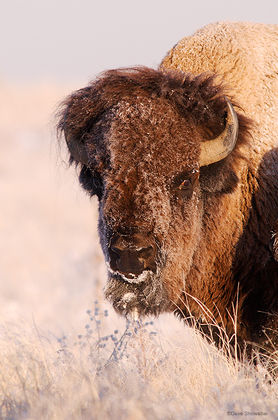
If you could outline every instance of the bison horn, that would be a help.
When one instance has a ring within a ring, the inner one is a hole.
[[[238,120],[237,115],[230,101],[226,97],[227,105],[227,110],[226,125],[224,131],[216,138],[211,140],[205,141],[201,143],[200,163],[200,167],[209,165],[217,162],[227,157],[231,153],[235,146],[237,140],[238,134]]]

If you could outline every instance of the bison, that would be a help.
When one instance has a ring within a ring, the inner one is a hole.
[[[278,266],[270,246],[278,210],[278,25],[270,25],[243,23],[219,23],[209,25],[182,40],[166,55],[158,69],[139,67],[106,71],[87,86],[71,94],[63,103],[60,111],[58,128],[64,135],[70,154],[70,162],[80,166],[79,182],[91,196],[96,195],[99,201],[99,237],[107,265],[108,279],[105,294],[117,311],[123,314],[157,315],[164,311],[172,311],[195,322],[198,327],[206,331],[205,324],[212,321],[224,328],[230,338],[236,331],[238,341],[243,347],[247,343],[269,350],[277,348],[278,306]]]

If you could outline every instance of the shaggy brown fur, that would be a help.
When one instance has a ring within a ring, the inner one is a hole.
[[[185,317],[193,316],[200,328],[213,317],[232,337],[236,327],[239,343],[254,343],[265,348],[278,345],[275,331],[277,327],[278,265],[272,255],[269,244],[278,209],[277,153],[272,140],[267,142],[257,137],[257,121],[253,113],[243,113],[242,95],[236,95],[232,85],[224,88],[219,79],[216,61],[212,72],[194,74],[189,67],[187,72],[163,67],[159,70],[137,68],[107,71],[87,87],[72,94],[63,104],[60,115],[59,129],[64,132],[71,154],[71,160],[81,164],[80,182],[91,195],[96,194],[99,199],[99,234],[109,273],[106,294],[118,311],[125,314],[136,311],[141,315],[158,314],[163,311],[175,311]],[[199,168],[199,158],[202,141],[216,137],[225,127],[226,97],[232,101],[239,117],[239,135],[235,149],[228,157],[217,163]],[[128,267],[135,254],[143,251],[155,258],[155,270],[145,269],[140,277],[130,276],[111,269],[112,261],[125,253]],[[236,306],[237,320],[233,323]]]

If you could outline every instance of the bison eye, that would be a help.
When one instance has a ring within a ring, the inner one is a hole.
[[[191,185],[191,180],[187,179],[185,179],[185,181],[184,179],[178,187],[179,190],[184,191],[182,190],[187,190],[192,184]]]
[[[176,196],[180,198],[190,198],[192,195],[194,186],[198,178],[199,172],[198,170],[193,170],[191,171],[186,171],[180,174],[176,177],[174,179],[173,184],[173,188]]]
[[[101,199],[103,194],[103,182],[101,177],[99,173],[95,171],[93,171],[87,167],[83,166],[80,173],[79,178],[79,180],[83,188],[91,195],[97,195],[98,198]]]

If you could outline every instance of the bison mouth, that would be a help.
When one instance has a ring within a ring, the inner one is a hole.
[[[154,273],[150,270],[145,270],[140,274],[137,275],[133,273],[127,273],[125,274],[121,272],[111,269],[110,265],[108,264],[107,263],[107,268],[109,273],[120,280],[125,281],[129,283],[133,283],[138,284],[147,280],[149,280],[151,274],[153,274]]]
[[[136,276],[133,274],[124,274],[111,270],[108,265],[108,282],[105,291],[105,296],[112,304],[115,310],[122,315],[126,316],[136,314],[141,317],[151,315],[157,316],[160,313],[168,310],[169,302],[165,288],[163,287],[159,273],[153,273],[152,271],[148,270],[143,271],[140,275]]]

